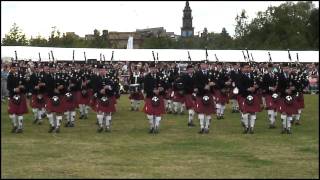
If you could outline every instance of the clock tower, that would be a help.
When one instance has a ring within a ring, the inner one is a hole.
[[[181,29],[181,36],[184,37],[190,37],[194,36],[194,27],[192,27],[192,18],[193,18],[191,14],[192,12],[192,11],[189,5],[189,1],[186,1],[186,5],[183,11],[183,27]]]

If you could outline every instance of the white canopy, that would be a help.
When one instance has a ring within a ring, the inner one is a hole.
[[[152,50],[156,59],[158,54],[159,61],[188,61],[188,50],[192,61],[200,61],[206,59],[206,50],[182,49],[107,49],[85,48],[65,48],[43,47],[15,46],[1,46],[1,57],[2,59],[10,57],[15,59],[15,50],[17,53],[18,60],[27,60],[38,61],[40,52],[42,62],[43,61],[48,61],[52,51],[55,60],[72,61],[73,57],[73,51],[75,52],[74,57],[75,61],[85,61],[84,51],[86,55],[86,59],[95,59],[100,60],[100,53],[103,61],[103,55],[106,61],[110,61],[112,55],[112,51],[114,51],[113,61],[153,61]],[[220,62],[243,62],[244,60],[243,51],[246,56],[248,52],[240,50],[208,50],[208,61],[216,61],[215,54]],[[251,53],[255,62],[265,62],[269,61],[269,57],[268,52],[270,52],[272,58],[272,62],[289,62],[288,53],[286,50],[281,51],[263,50],[248,50],[251,60]],[[319,62],[319,51],[290,51],[292,61],[296,61],[298,52],[299,62]]]

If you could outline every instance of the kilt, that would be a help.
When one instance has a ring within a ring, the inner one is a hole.
[[[141,91],[137,93],[130,93],[129,99],[132,100],[143,100],[144,98],[144,97]]]
[[[298,97],[296,97],[297,104],[297,108],[299,109],[303,109],[305,106],[304,101],[304,97],[303,93],[300,93]]]
[[[190,110],[188,109],[194,109],[195,105],[195,100],[192,94],[186,94],[185,97],[184,102],[186,106],[186,109]]]
[[[89,105],[90,103],[90,99],[93,95],[93,93],[91,89],[88,89],[90,90],[86,90],[88,91],[88,95],[86,97],[82,96],[81,91],[77,91],[76,94],[76,101],[77,105],[82,104]]]
[[[96,103],[98,99],[96,98],[92,95],[89,100],[89,104],[90,108],[94,111],[97,112]]]
[[[61,102],[63,103],[62,107],[63,106],[64,111],[74,111],[78,104],[77,103],[77,99],[76,94],[78,93],[74,92],[71,92],[73,96],[73,99],[70,101],[68,101],[66,96],[64,94]]]
[[[158,105],[160,106],[154,107],[153,107],[151,98],[145,98],[145,102],[143,110],[146,114],[150,115],[154,115],[159,116],[162,114],[165,114],[165,108],[164,101],[163,97],[159,97],[160,104]]]
[[[63,100],[63,96],[65,95],[59,95],[58,98],[59,96],[60,104],[58,106],[54,106],[52,103],[52,97],[48,97],[46,103],[46,110],[49,112],[63,113],[65,111],[63,103],[64,103]]]
[[[171,96],[172,90],[172,89],[168,89],[165,93],[164,99],[169,100],[173,99],[172,98]]]
[[[180,94],[178,91],[174,91],[174,95],[172,99],[174,102],[178,102],[183,103],[185,100],[185,96]]]
[[[228,94],[222,94],[220,90],[216,90],[214,94],[215,98],[215,101],[218,105],[218,103],[224,105],[227,103],[229,103],[229,99]]]
[[[12,98],[9,99],[8,110],[8,114],[15,114],[20,115],[28,113],[28,111],[26,99],[25,95],[20,94],[21,98],[21,101],[19,105],[18,105],[14,103]]]
[[[240,95],[239,94],[237,101],[238,99],[239,108],[241,112],[246,113],[252,113],[261,112],[262,110],[261,105],[260,107],[261,96],[257,95],[251,95],[254,97],[253,104],[250,105],[245,102],[246,100],[246,98],[245,98]]]
[[[96,109],[94,110],[97,112],[104,112],[106,113],[115,112],[116,110],[115,106],[116,102],[116,97],[114,96],[110,97],[108,97],[109,99],[109,104],[107,105],[103,105],[103,104],[100,99],[101,98],[97,98],[95,102]]]
[[[286,115],[290,115],[297,114],[298,112],[297,103],[298,105],[296,98],[293,98],[293,100],[292,104],[289,104],[285,103],[285,102],[284,98],[280,98],[279,103],[278,110],[277,108],[278,112],[288,114]]]
[[[30,102],[30,106],[33,108],[39,108],[37,109],[44,108],[47,100],[47,96],[43,94],[43,99],[44,99],[43,103],[39,103],[37,99],[37,95],[33,94]]]
[[[208,105],[204,105],[202,101],[202,97],[198,97],[197,95],[195,103],[195,111],[199,114],[204,114],[208,115],[216,113],[216,109],[215,104],[213,100],[213,96],[212,98],[211,96],[212,100]]]
[[[263,96],[265,97],[266,103],[266,109],[269,110],[277,110],[279,105],[280,100],[280,96],[279,99],[276,101],[274,101],[272,97],[272,95],[265,94],[267,95]]]

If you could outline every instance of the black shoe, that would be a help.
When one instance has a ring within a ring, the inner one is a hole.
[[[219,118],[224,119],[224,116],[223,115]]]
[[[204,133],[204,129],[203,128],[197,133],[202,134]]]
[[[60,133],[60,127],[58,127],[55,129],[55,133]]]
[[[106,132],[111,132],[111,128],[109,127],[107,127],[103,130]]]
[[[254,132],[253,128],[250,128],[249,132],[250,134],[254,134]]]
[[[75,127],[74,123],[71,123],[70,121],[69,127]]]
[[[287,134],[292,134],[291,129],[287,129]]]
[[[296,125],[301,125],[300,121],[296,121],[295,124]]]
[[[153,132],[154,134],[158,134],[159,133],[159,129],[156,127]]]
[[[154,132],[154,128],[152,128],[149,130],[149,134],[152,134]]]
[[[38,125],[42,125],[42,121],[40,121],[39,120]]]
[[[234,108],[231,113],[235,113],[235,112]]]
[[[41,117],[42,119],[47,117],[47,115],[45,113],[41,115]]]
[[[81,119],[85,118],[84,117],[84,115],[82,115],[78,118]]]
[[[210,133],[209,132],[209,129],[205,129],[204,132],[206,134]]]
[[[33,124],[36,124],[37,123],[39,119],[37,117],[35,120],[34,118]]]
[[[52,125],[49,129],[48,133],[52,133],[55,128],[54,128]]]
[[[70,122],[68,121],[69,122],[65,123],[65,127],[70,127]]]
[[[15,127],[12,128],[11,133],[15,133],[17,129],[16,125]]]
[[[24,131],[22,129],[18,128],[17,130],[16,128],[16,133],[22,133]]]
[[[281,132],[281,134],[285,134],[287,130],[285,129],[287,128],[283,128]]]
[[[269,129],[275,129],[276,128],[274,124],[270,124],[269,127]]]
[[[243,132],[243,134],[247,134],[249,130],[249,128],[245,128]]]
[[[103,131],[103,127],[99,127],[97,130],[98,133],[101,133]]]

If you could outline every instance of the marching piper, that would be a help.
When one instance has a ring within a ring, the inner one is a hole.
[[[200,69],[199,71],[195,73],[195,78],[196,80],[195,87],[194,91],[196,92],[197,98],[196,96],[195,110],[198,114],[198,116],[200,123],[200,129],[199,133],[201,134],[205,133],[209,133],[209,130],[211,118],[211,114],[215,113],[215,106],[212,94],[210,90],[215,84],[213,80],[209,80],[208,63],[206,60],[201,62]]]
[[[157,71],[155,64],[156,63],[151,63],[149,67],[150,68],[150,72],[145,76],[144,81],[144,92],[146,93],[145,104],[143,109],[146,114],[149,121],[150,126],[149,133],[155,133],[153,134],[159,133],[160,122],[161,120],[161,115],[165,113],[165,108],[164,101],[163,97],[165,90],[163,87],[163,82],[160,81],[160,75]]]
[[[23,114],[24,114],[28,113],[27,104],[25,94],[26,90],[26,86],[25,79],[23,73],[19,70],[18,69],[18,64],[16,63],[12,63],[11,66],[7,81],[7,88],[9,92],[9,101],[8,112],[9,116],[12,121],[12,123],[13,127],[11,132],[14,133],[22,133],[23,131]]]
[[[138,69],[137,67],[134,67],[133,71],[129,78],[130,84],[129,88],[130,94],[129,98],[131,102],[131,111],[138,111],[140,107],[141,100],[145,99],[144,98],[142,91],[142,86],[143,80],[142,75]]]

